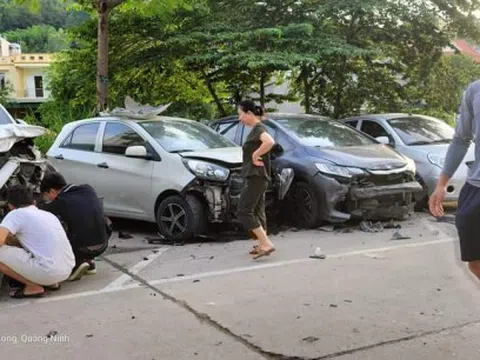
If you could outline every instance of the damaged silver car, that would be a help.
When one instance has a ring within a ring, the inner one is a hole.
[[[107,115],[70,123],[65,126],[48,152],[47,157],[59,171],[63,173],[69,183],[90,183],[103,199],[106,216],[157,222],[160,234],[172,241],[181,241],[207,233],[209,223],[236,223],[236,209],[243,182],[240,173],[242,158],[242,149],[210,128],[198,122],[185,119],[161,116],[136,115],[131,117],[126,111],[115,116]],[[292,169],[282,168],[274,175],[275,180],[269,194],[270,204],[283,199],[293,178]]]
[[[46,171],[52,170],[52,168],[48,163],[41,153],[34,145],[34,138],[38,137],[46,133],[47,130],[43,127],[31,125],[15,120],[1,104],[0,107],[0,219],[8,212],[6,200],[6,193],[9,187],[16,185],[24,185],[30,188],[33,192],[37,201],[41,201],[40,184]]]

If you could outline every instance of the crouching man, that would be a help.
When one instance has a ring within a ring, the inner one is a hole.
[[[46,290],[55,290],[60,287],[60,283],[68,278],[75,264],[75,260],[72,248],[63,227],[57,217],[50,213],[38,209],[35,205],[33,194],[29,189],[23,186],[12,186],[7,193],[7,200],[10,211],[0,224],[0,273],[25,285],[11,292],[10,296],[14,298],[33,297],[41,297]],[[8,244],[14,236],[20,243],[16,246]]]
[[[43,209],[56,215],[65,226],[68,238],[72,246],[75,257],[75,266],[68,280],[70,281],[79,280],[84,274],[94,274],[96,269],[94,258],[102,254],[108,248],[108,240],[111,234],[110,229],[106,222],[102,205],[96,193],[92,187],[88,185],[67,185],[65,178],[59,172],[46,174],[41,185],[41,191],[50,202],[42,206]]]

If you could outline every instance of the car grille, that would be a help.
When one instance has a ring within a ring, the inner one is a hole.
[[[411,173],[407,172],[400,173],[394,173],[386,175],[369,175],[358,180],[358,185],[363,187],[374,186],[381,186],[399,184],[414,181],[414,177]]]

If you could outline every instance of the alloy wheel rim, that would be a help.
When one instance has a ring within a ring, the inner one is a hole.
[[[167,231],[168,235],[173,236],[184,233],[187,228],[187,216],[186,212],[183,207],[177,204],[172,203],[167,206],[164,210],[161,216],[160,220],[164,227]]]

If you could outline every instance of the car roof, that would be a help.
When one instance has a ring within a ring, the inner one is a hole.
[[[342,121],[347,121],[358,120],[367,118],[377,120],[391,120],[399,118],[410,117],[421,117],[425,115],[406,113],[385,113],[383,114],[365,114],[344,118],[339,120]]]
[[[152,118],[148,119],[137,119],[129,117],[113,116],[107,116],[103,117],[102,116],[98,117],[95,117],[83,119],[75,121],[68,123],[68,125],[75,124],[84,124],[92,122],[105,121],[110,121],[131,122],[136,123],[147,122],[158,121],[156,122],[167,121],[175,121],[191,123],[200,123],[200,122],[188,119],[176,117],[162,116],[156,116]]]
[[[267,113],[267,120],[274,120],[272,121],[278,120],[294,118],[299,119],[297,118],[308,120],[308,119],[315,120],[320,120],[318,119],[327,120],[333,120],[325,116],[299,113],[280,113],[274,112],[276,113]],[[231,115],[226,117],[213,121],[213,123],[218,123],[227,121],[238,120],[238,115]]]

